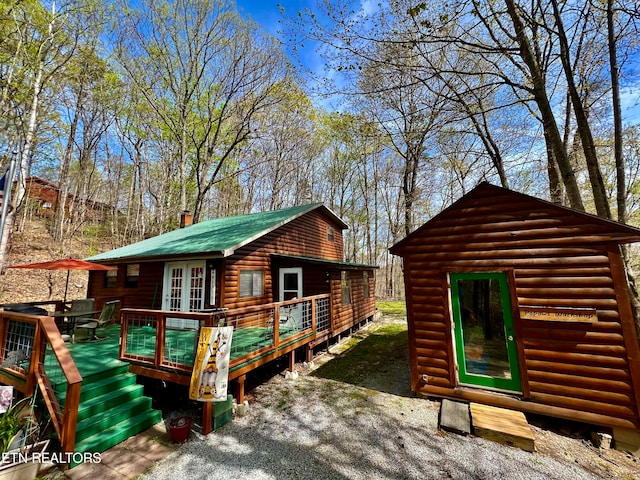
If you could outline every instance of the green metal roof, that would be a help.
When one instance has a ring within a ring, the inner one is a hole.
[[[126,246],[92,256],[87,260],[94,261],[100,261],[124,259],[134,259],[201,255],[226,257],[232,254],[238,248],[315,209],[320,208],[343,227],[347,229],[347,225],[328,209],[321,204],[313,204],[284,209],[217,219],[206,221],[182,228]]]

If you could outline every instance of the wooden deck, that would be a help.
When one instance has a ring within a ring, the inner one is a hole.
[[[75,344],[67,342],[66,346],[70,353],[82,377],[87,377],[126,363],[119,360],[119,349],[120,325],[110,325],[99,330],[100,341],[83,342],[80,336]],[[45,358],[45,367],[52,385],[54,386],[67,381],[62,377],[62,373],[51,351],[48,349]]]
[[[120,345],[121,325],[117,324],[105,327],[99,330],[100,341],[83,341],[81,336],[75,344],[65,343],[82,376],[87,377],[126,363],[119,359]],[[234,332],[233,340],[230,357],[233,362],[258,350],[264,350],[262,355],[254,356],[243,360],[229,369],[231,373],[243,368],[250,364],[258,361],[263,356],[273,354],[273,348],[268,348],[270,344],[266,328],[254,327],[249,327]],[[168,330],[166,343],[172,345],[185,345],[172,360],[179,360],[180,365],[192,365],[195,353],[194,332],[179,330]],[[155,339],[155,331],[151,329],[140,329],[136,334],[140,345],[145,347],[137,352],[142,356],[152,356]],[[52,385],[56,386],[66,382],[52,352],[48,351],[45,360],[45,367],[48,373]],[[140,340],[142,334],[148,341]]]
[[[135,385],[135,374],[188,386],[191,380],[200,328],[224,325],[233,327],[228,379],[236,384],[235,398],[242,403],[246,374],[275,359],[288,355],[290,368],[294,369],[295,351],[301,347],[310,361],[314,344],[320,338],[330,338],[357,327],[373,318],[374,311],[359,311],[348,325],[339,324],[332,313],[330,295],[322,294],[299,299],[225,311],[222,316],[217,312],[180,312],[121,308],[119,323],[100,328],[97,333],[101,340],[85,341],[78,335],[75,343],[64,342],[52,317],[0,311],[0,334],[4,340],[0,354],[4,359],[9,352],[24,351],[28,358],[17,365],[0,369],[0,381],[16,387],[26,395],[33,395],[38,389],[42,394],[64,452],[73,452],[77,446],[89,448],[87,435],[98,428],[88,410],[88,401],[92,409],[122,406],[127,401],[143,406],[142,385]],[[214,407],[213,403],[202,403],[202,430],[205,435],[213,430]],[[157,418],[158,411],[136,415],[130,410],[131,419],[137,419],[136,428]],[[120,391],[135,393],[134,398],[116,399]],[[123,424],[114,425],[125,434],[129,426],[118,427]],[[99,396],[103,391],[109,398],[104,400]]]
[[[324,294],[283,302],[278,302],[217,312],[181,312],[135,309],[125,309],[121,311],[122,341],[119,359],[131,362],[131,371],[146,376],[185,385],[190,383],[200,328],[222,325],[233,326],[233,338],[230,346],[229,381],[236,380],[237,390],[234,394],[239,403],[243,402],[245,374],[275,359],[288,354],[292,357],[296,349],[304,347],[308,356],[319,333],[339,334],[331,329],[331,315],[329,307],[330,295]],[[373,316],[373,311],[370,316],[358,320],[355,325]]]

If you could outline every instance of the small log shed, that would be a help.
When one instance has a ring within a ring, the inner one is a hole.
[[[420,394],[475,402],[609,427],[618,445],[631,452],[640,450],[640,422],[638,402],[640,398],[640,351],[620,245],[640,241],[640,229],[614,222],[499,187],[483,183],[389,249],[403,258],[406,294],[412,390]]]

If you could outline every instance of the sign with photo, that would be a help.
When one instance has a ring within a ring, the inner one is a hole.
[[[197,351],[190,385],[189,394],[190,399],[205,402],[225,401],[227,396],[229,361],[229,356],[232,339],[233,327],[203,327],[200,332]]]

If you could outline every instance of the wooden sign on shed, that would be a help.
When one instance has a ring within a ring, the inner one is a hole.
[[[544,307],[520,306],[520,318],[528,320],[541,321],[572,322],[579,322],[594,323],[598,321],[596,309],[583,309],[556,307]]]

